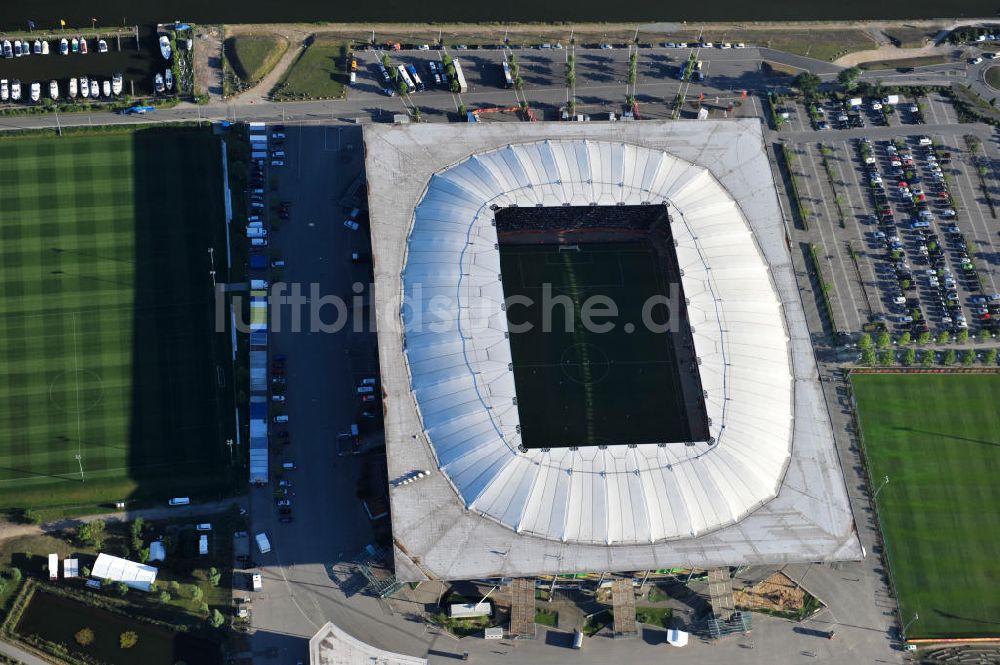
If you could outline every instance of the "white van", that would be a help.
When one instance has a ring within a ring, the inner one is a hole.
[[[297,468],[294,462],[284,462],[281,467],[285,470],[294,470]]]
[[[196,526],[196,530],[199,531],[212,531],[212,524],[210,523],[201,523]]]
[[[251,238],[251,247],[264,247],[268,246],[268,242],[266,238]]]
[[[267,537],[266,533],[263,532],[256,534],[255,538],[257,546],[261,554],[265,554],[271,551],[271,546]]]
[[[248,222],[247,227],[250,228],[264,228],[263,223],[262,221],[256,220],[257,221],[252,221]]]
[[[274,416],[273,421],[276,424],[284,424],[288,423],[289,419],[288,415],[281,414],[283,415],[278,415]]]
[[[257,279],[252,279],[250,282],[250,286],[251,290],[258,290],[267,289],[269,285],[267,280]]]
[[[370,385],[361,385],[363,386],[358,386],[356,390],[358,394],[370,394],[374,393],[374,388]]]
[[[350,85],[355,85],[356,83],[356,72],[351,71],[350,76]]]
[[[171,506],[181,506],[190,504],[190,497],[175,497],[177,498],[172,498],[167,502]]]
[[[208,535],[201,535],[199,539],[199,555],[208,555]]]
[[[264,228],[260,227],[248,227],[246,230],[246,234],[247,238],[254,239],[259,239],[267,237],[267,232]]]

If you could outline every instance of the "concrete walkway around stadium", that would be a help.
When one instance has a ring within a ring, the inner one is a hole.
[[[50,661],[46,660],[27,651],[9,642],[0,641],[0,653],[25,665],[51,665]]]

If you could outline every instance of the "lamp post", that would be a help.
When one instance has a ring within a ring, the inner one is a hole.
[[[906,638],[906,634],[909,628],[913,623],[919,619],[919,616],[917,612],[915,612],[913,617],[903,626],[902,632],[902,636],[905,641]]]
[[[876,500],[878,495],[883,488],[888,484],[889,480],[889,476],[885,475],[884,479],[880,486],[876,490],[872,497],[873,502]]]

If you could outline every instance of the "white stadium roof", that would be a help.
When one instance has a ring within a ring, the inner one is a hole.
[[[440,469],[424,479],[391,487],[397,579],[472,577],[858,558],[860,552],[795,281],[770,168],[757,121],[576,123],[374,126],[365,129],[380,355],[386,411],[386,438],[390,480],[424,467]],[[711,440],[677,444],[520,450],[515,392],[491,206],[613,205],[668,202],[709,419]]]
[[[620,142],[574,139],[521,143],[474,155],[432,177],[414,215],[403,277],[406,331],[404,344],[414,396],[439,464],[468,507],[520,532],[563,541],[598,543],[644,543],[696,535],[736,521],[777,494],[791,448],[792,382],[790,352],[781,307],[764,259],[738,206],[709,171],[663,151]],[[685,444],[563,448],[522,451],[503,292],[493,206],[636,205],[669,201],[677,253],[711,426],[711,440]]]

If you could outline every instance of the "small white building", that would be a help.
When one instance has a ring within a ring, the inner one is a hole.
[[[67,579],[78,577],[78,559],[63,559],[63,576]]]
[[[162,541],[154,541],[150,543],[150,552],[148,560],[151,561],[165,561],[166,557],[165,547]]]
[[[122,582],[131,588],[148,592],[156,578],[158,571],[155,567],[145,565],[107,554],[101,552],[95,562],[92,572],[92,577],[114,582]]]
[[[54,580],[58,579],[59,569],[59,557],[57,553],[50,553],[48,556],[48,565],[49,579]]]

